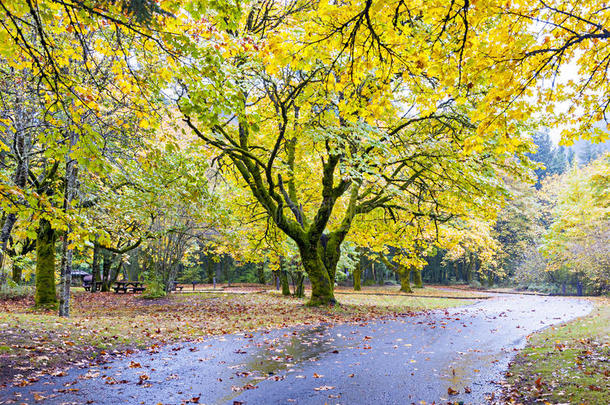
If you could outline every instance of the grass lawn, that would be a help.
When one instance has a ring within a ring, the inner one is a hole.
[[[515,359],[511,365],[507,376],[509,385],[505,391],[505,395],[510,403],[591,404],[589,405],[607,404],[610,396],[610,299],[606,298],[591,299],[595,304],[595,308],[591,314],[577,320],[547,329],[530,337],[527,346]]]
[[[201,339],[213,335],[284,327],[302,324],[361,322],[376,318],[398,316],[407,312],[472,304],[473,300],[437,298],[427,298],[415,295],[398,295],[389,287],[389,295],[344,293],[337,297],[341,304],[332,308],[311,308],[305,306],[306,300],[282,296],[274,292],[245,294],[184,292],[156,300],[148,300],[132,294],[97,293],[93,294],[75,289],[71,309],[72,318],[61,318],[50,312],[32,311],[32,298],[0,301],[0,385],[8,383],[12,377],[24,385],[39,374],[58,373],[68,364],[104,359],[140,348],[180,341]],[[434,288],[426,288],[428,295],[442,294]],[[444,296],[452,294],[442,290]]]
[[[485,299],[489,296],[470,289],[460,288],[455,288],[444,286],[424,286],[424,288],[413,288],[413,293],[403,293],[399,291],[400,285],[395,286],[370,286],[362,287],[362,291],[353,291],[353,287],[336,287],[335,292],[337,300],[344,303],[344,294],[353,295],[359,294],[386,295],[399,295],[402,297],[406,297],[447,298],[445,297],[472,299],[477,298]]]

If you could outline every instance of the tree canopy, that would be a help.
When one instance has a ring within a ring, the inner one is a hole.
[[[0,237],[3,258],[36,253],[40,304],[54,305],[55,241],[61,237],[62,312],[67,314],[73,252],[92,255],[92,268],[99,267],[96,248],[104,251],[102,278],[118,272],[127,248],[140,249],[168,285],[175,280],[178,264],[196,244],[211,243],[243,260],[278,262],[296,252],[312,286],[311,304],[334,303],[333,291],[344,242],[382,255],[382,261],[420,269],[434,249],[446,249],[449,258],[466,260],[489,279],[504,275],[510,259],[529,240],[534,227],[511,215],[530,203],[506,199],[511,193],[531,197],[523,185],[537,169],[539,187],[547,174],[561,174],[570,164],[567,152],[536,131],[544,125],[564,128],[560,142],[567,146],[579,137],[597,142],[608,139],[608,12],[604,2],[472,0],[415,2],[255,1],[244,2],[187,0],[139,1],[17,0],[0,6],[2,181],[0,190],[3,225]],[[571,180],[566,180],[567,195],[558,197],[553,228],[562,228],[569,194],[582,193]],[[594,164],[596,175],[577,174],[588,184],[606,181]],[[550,252],[559,246],[558,231],[552,231]],[[175,257],[156,255],[165,249],[174,251]],[[588,194],[597,208],[602,201]]]

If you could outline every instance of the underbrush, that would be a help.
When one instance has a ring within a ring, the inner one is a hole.
[[[4,285],[0,285],[0,300],[7,300],[23,298],[33,296],[34,292],[34,287],[30,286],[21,285],[17,284],[11,280],[8,280],[8,283]]]

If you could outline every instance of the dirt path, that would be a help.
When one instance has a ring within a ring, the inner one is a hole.
[[[442,310],[395,320],[355,325],[303,327],[251,334],[230,335],[201,343],[170,346],[136,354],[125,360],[86,370],[74,370],[65,376],[39,382],[26,387],[14,387],[0,394],[4,401],[14,398],[17,402],[55,404],[72,403],[118,404],[122,403],[169,404],[193,403],[218,404],[404,404],[426,402],[460,401],[476,404],[487,403],[489,395],[497,389],[494,382],[500,380],[514,352],[524,346],[526,335],[547,326],[585,315],[592,310],[589,302],[577,299],[515,295],[501,295],[470,306],[446,311]]]

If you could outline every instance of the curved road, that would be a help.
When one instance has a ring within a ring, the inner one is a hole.
[[[231,335],[210,339],[202,343],[187,343],[141,352],[105,365],[84,370],[73,369],[63,377],[54,377],[23,388],[12,388],[0,393],[0,404],[14,399],[19,403],[35,403],[56,404],[159,404],[199,403],[204,404],[402,404],[453,401],[476,404],[489,402],[489,395],[497,389],[495,382],[502,379],[508,363],[516,351],[524,346],[526,335],[547,326],[588,314],[592,308],[590,303],[580,299],[518,295],[499,295],[471,306],[431,312],[397,319],[353,325],[302,327],[250,334]]]

